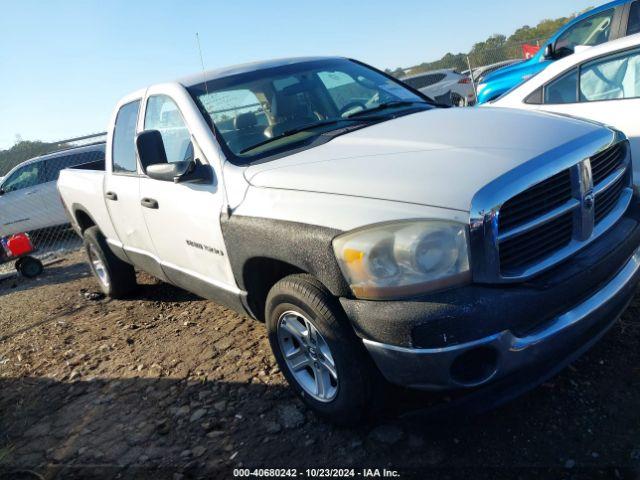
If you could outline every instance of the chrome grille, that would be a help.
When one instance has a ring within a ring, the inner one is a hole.
[[[625,179],[624,176],[618,179],[607,189],[595,197],[595,223],[597,224],[610,213],[615,206],[625,185]]]
[[[495,215],[498,271],[502,278],[523,278],[561,260],[589,242],[616,222],[628,204],[631,196],[630,182],[631,178],[627,142],[620,142],[585,160],[581,161],[526,189],[504,202]]]
[[[598,154],[594,155],[591,159],[591,167],[594,186],[600,183],[615,170],[621,166],[624,161],[625,155],[625,144],[618,144]]]
[[[500,244],[500,262],[503,269],[511,269],[523,266],[541,257],[545,256],[570,242],[572,237],[572,212],[568,212],[555,219],[544,224],[540,227],[513,238],[506,240]]]
[[[526,190],[507,201],[500,209],[499,222],[500,229],[504,231],[527,222],[531,219],[539,216],[567,202],[572,197],[572,188],[570,170],[565,170]]]

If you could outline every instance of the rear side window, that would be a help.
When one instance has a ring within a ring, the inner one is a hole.
[[[580,72],[580,102],[635,98],[640,97],[640,49],[587,63],[582,66]]]
[[[628,24],[627,31],[627,35],[631,35],[633,34],[640,33],[640,0],[636,0],[631,4],[629,14]]]
[[[443,72],[438,74],[431,74],[413,78],[405,79],[401,81],[416,89],[424,88],[435,84],[443,80],[447,76]]]
[[[558,104],[573,103],[577,102],[577,69],[573,69],[568,73],[548,84],[544,89],[544,104]]]
[[[100,149],[95,151],[91,151],[66,155],[47,159],[43,163],[43,181],[46,182],[57,181],[61,170],[67,168],[104,159],[104,154]]]
[[[121,107],[117,115],[115,125],[113,137],[112,156],[112,168],[114,173],[129,173],[137,171],[135,143],[136,124],[140,102],[138,99]]]

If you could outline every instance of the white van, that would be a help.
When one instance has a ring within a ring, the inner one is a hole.
[[[70,149],[30,159],[13,168],[0,182],[0,238],[16,233],[33,231],[68,223],[67,219],[56,188],[56,183],[61,169],[97,161],[104,161],[104,153],[105,145],[102,143],[94,145]]]

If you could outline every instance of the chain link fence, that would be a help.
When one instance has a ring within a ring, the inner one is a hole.
[[[68,252],[77,249],[81,246],[81,241],[70,226],[56,187],[56,183],[61,170],[97,161],[104,161],[106,133],[99,133],[45,144],[47,153],[23,161],[7,171],[0,171],[1,178],[0,183],[0,279],[15,274],[16,269],[23,274],[29,276],[37,272],[31,258],[37,259],[46,267]]]
[[[475,104],[477,87],[487,75],[501,68],[521,62],[533,57],[544,43],[546,39],[534,39],[519,41],[502,41],[498,39],[483,46],[476,45],[469,53],[447,54],[438,61],[425,63],[406,69],[397,69],[391,73],[401,80],[429,96],[441,104],[456,106],[471,106]]]

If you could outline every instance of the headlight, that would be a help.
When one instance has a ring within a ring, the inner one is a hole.
[[[467,228],[463,224],[439,220],[412,220],[382,224],[361,229],[338,236],[333,241],[334,250],[342,272],[356,297],[366,299],[379,299],[400,298],[468,283],[471,277],[469,265]]]

